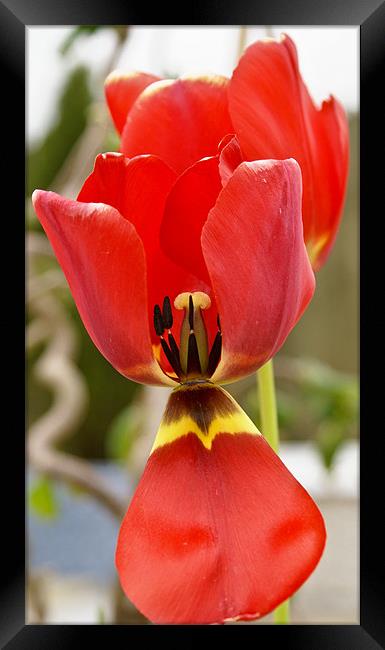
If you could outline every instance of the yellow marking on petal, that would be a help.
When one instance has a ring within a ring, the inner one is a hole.
[[[140,73],[136,72],[126,72],[123,70],[116,69],[109,73],[104,82],[104,85],[109,85],[110,83],[114,83],[124,79],[125,80],[137,77]]]
[[[161,372],[164,377],[162,382],[170,386],[175,386],[176,383],[178,383],[178,379],[175,373],[171,369],[171,373],[167,373],[162,369],[161,358],[161,345],[152,343],[153,354],[156,361]]]
[[[145,88],[140,95],[140,99],[144,98],[148,98],[149,96],[153,95],[174,84],[176,80],[172,79],[162,79],[158,81],[155,81]]]
[[[177,79],[163,79],[154,82],[144,89],[141,94],[141,98],[146,98],[163,90],[164,89],[177,84],[181,81],[204,82],[216,86],[225,86],[228,82],[228,78],[221,75],[202,75],[186,74]]]
[[[329,238],[329,233],[325,233],[325,234],[321,236],[318,240],[312,241],[311,240],[307,242],[306,246],[310,262],[312,266],[315,266],[317,262],[317,258],[327,242]]]
[[[184,384],[174,390],[170,396],[163,418],[157,433],[151,453],[163,445],[171,443],[182,437],[192,433],[196,435],[206,449],[210,450],[214,439],[220,433],[232,434],[245,433],[256,435],[261,435],[256,426],[234,399],[224,389],[209,382],[198,382],[189,384]]]
[[[222,86],[226,86],[229,80],[227,76],[216,74],[200,74],[186,73],[179,78],[183,81],[191,81],[196,82],[194,81],[200,82],[198,81],[204,82],[208,84]]]
[[[152,344],[153,353],[155,358],[158,363],[160,363],[161,359],[161,347],[160,343],[158,344]]]

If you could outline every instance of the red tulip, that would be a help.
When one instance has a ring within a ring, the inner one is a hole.
[[[236,134],[240,145],[240,160],[295,158],[301,166],[304,187],[302,208],[305,240],[313,267],[316,271],[325,262],[335,239],[341,217],[347,183],[349,138],[347,119],[342,105],[333,97],[323,102],[321,108],[315,106],[300,75],[295,45],[288,36],[284,36],[279,43],[272,40],[259,41],[247,48],[229,81],[224,77],[183,77],[177,80],[152,80],[142,72],[127,76],[114,74],[106,79],[106,97],[112,116],[121,135],[121,151],[130,157],[145,153],[157,154],[179,174],[201,157],[214,155],[219,141],[229,133]],[[122,109],[122,96],[126,100]]]
[[[215,155],[198,161],[179,176],[157,156],[145,155],[129,159],[120,154],[100,154],[76,201],[68,200],[52,192],[36,191],[33,196],[34,206],[66,276],[83,321],[96,346],[120,373],[138,382],[174,386],[143,476],[121,526],[116,555],[117,570],[125,593],[150,620],[159,623],[218,623],[230,620],[259,618],[291,595],[310,574],[320,558],[326,538],[322,517],[316,505],[279,459],[244,412],[216,382],[228,382],[255,371],[279,349],[308,304],[314,290],[314,277],[303,240],[300,169],[295,160],[240,162],[235,139],[226,138]]]

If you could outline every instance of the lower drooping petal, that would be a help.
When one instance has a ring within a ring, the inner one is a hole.
[[[289,472],[247,416],[224,390],[210,383],[198,383],[192,386],[183,386],[172,393],[149,460],[120,530],[116,553],[116,564],[122,586],[126,594],[146,617],[157,624],[206,624],[259,618],[271,611],[300,587],[317,565],[324,547],[326,534],[321,514],[309,495]]]
[[[216,300],[223,336],[222,359],[211,380],[220,382],[231,381],[255,371],[277,352],[302,314],[313,294],[315,282],[304,243],[301,213],[301,171],[295,160],[276,161],[268,160],[240,164],[225,185],[202,230],[202,249]]]
[[[146,263],[143,245],[133,225],[114,208],[100,203],[85,203],[68,200],[54,193],[36,190],[33,195],[34,207],[66,277],[84,325],[97,348],[120,373],[129,378],[139,382],[159,385],[172,383],[160,369],[154,358],[150,338],[147,305]]]

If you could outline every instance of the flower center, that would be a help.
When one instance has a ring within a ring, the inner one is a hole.
[[[173,314],[170,300],[168,296],[164,298],[162,310],[158,304],[154,308],[154,327],[165,355],[168,360],[180,384],[197,378],[206,379],[210,378],[218,365],[221,356],[222,338],[219,316],[217,318],[218,330],[209,353],[207,332],[202,312],[211,306],[211,301],[208,295],[202,292],[186,292],[178,295],[174,302],[174,307],[179,310],[184,310],[184,317],[181,325],[179,347],[171,331],[173,324]],[[167,341],[164,337],[167,332]]]

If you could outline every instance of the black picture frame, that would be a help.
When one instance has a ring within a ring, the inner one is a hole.
[[[147,13],[142,3],[111,0],[107,3],[88,0],[67,0],[63,2],[44,0],[0,0],[0,56],[6,72],[2,77],[3,143],[3,209],[8,198],[6,213],[12,244],[18,269],[10,280],[8,267],[3,271],[2,296],[7,316],[1,319],[3,351],[9,355],[5,368],[7,403],[4,407],[4,414],[10,413],[10,421],[4,428],[3,465],[9,469],[2,492],[1,527],[0,643],[9,650],[28,649],[75,648],[95,640],[114,648],[127,647],[127,643],[167,643],[172,647],[190,647],[207,640],[211,645],[225,639],[247,641],[266,647],[272,643],[297,650],[359,650],[385,647],[384,542],[381,523],[383,519],[383,455],[377,451],[382,437],[381,412],[382,382],[376,382],[371,364],[381,350],[381,331],[379,314],[383,312],[381,278],[381,256],[384,238],[376,238],[377,223],[383,219],[383,165],[378,154],[383,144],[383,93],[385,36],[385,4],[377,0],[324,0],[270,0],[263,4],[258,0],[238,0],[232,6],[213,1],[206,5],[198,0],[184,7],[184,14],[162,3]],[[25,454],[20,401],[22,362],[24,278],[23,248],[24,226],[21,217],[25,209],[21,180],[25,174],[25,32],[27,26],[68,24],[197,25],[347,25],[360,27],[360,58],[361,80],[360,107],[360,215],[361,350],[360,529],[360,623],[356,625],[212,626],[25,625]]]

